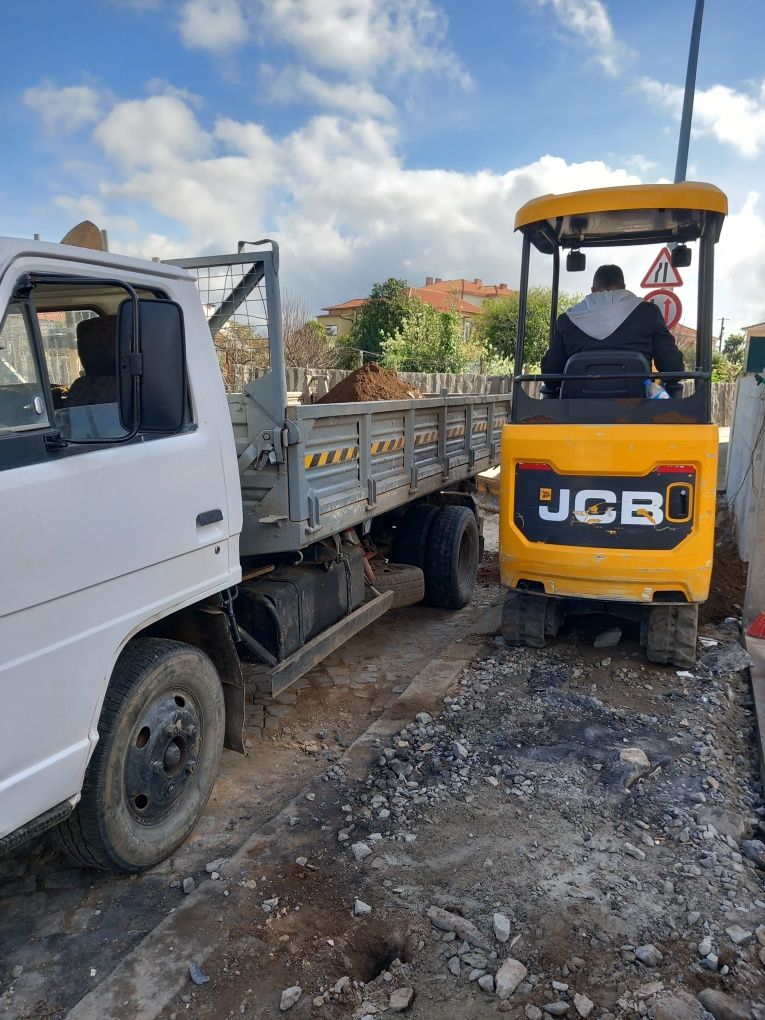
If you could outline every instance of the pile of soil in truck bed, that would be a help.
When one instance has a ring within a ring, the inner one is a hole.
[[[356,402],[379,400],[420,398],[422,394],[417,388],[408,384],[399,378],[395,372],[390,371],[375,363],[371,363],[353,372],[330,390],[318,403],[333,403]]]

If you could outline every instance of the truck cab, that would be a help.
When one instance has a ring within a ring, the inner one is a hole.
[[[191,278],[181,269],[73,247],[0,241],[0,359],[0,502],[3,508],[3,577],[0,593],[0,712],[4,733],[0,793],[0,838],[35,823],[39,829],[69,812],[79,796],[85,770],[98,740],[98,720],[114,665],[135,634],[236,584],[241,576],[238,541],[243,521],[234,441],[209,330]],[[143,377],[132,376],[123,362],[131,356],[131,312],[143,332]],[[142,378],[138,406],[132,398],[135,378]],[[155,339],[165,337],[152,359]]]

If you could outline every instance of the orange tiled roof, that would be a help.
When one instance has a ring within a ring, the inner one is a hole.
[[[441,280],[426,284],[425,289],[458,294],[462,297],[466,295],[477,297],[488,297],[509,296],[516,293],[506,286],[501,286],[496,284],[486,285],[482,283],[477,283],[473,280],[461,279]]]
[[[324,307],[323,311],[331,313],[336,311],[353,309],[361,307],[366,304],[368,299],[364,298],[354,298],[347,301]]]
[[[451,292],[434,291],[430,288],[409,288],[409,296],[416,296],[439,311],[445,312],[454,311],[466,315],[475,315],[481,311],[478,307],[457,297]]]
[[[428,288],[409,288],[408,297],[416,296],[439,311],[455,311],[464,315],[473,315],[478,314],[480,310],[477,306],[464,301],[451,292],[435,291]],[[359,308],[367,304],[368,298],[356,298],[326,307],[322,310],[330,314]]]

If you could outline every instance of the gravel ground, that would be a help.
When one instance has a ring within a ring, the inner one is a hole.
[[[500,639],[478,653],[437,717],[422,712],[391,741],[380,742],[378,764],[360,776],[347,776],[338,765],[326,772],[324,790],[290,836],[265,849],[247,872],[228,877],[238,905],[221,921],[229,926],[225,950],[206,961],[207,984],[186,989],[162,1015],[172,1020],[189,1013],[202,1017],[324,1017],[329,1018],[389,1016],[451,1020],[501,1012],[527,1020],[567,1017],[750,1020],[765,1017],[765,876],[765,818],[753,749],[753,721],[744,653],[736,641],[735,624],[707,629],[707,646],[697,668],[689,673],[651,666],[640,655],[636,634],[626,633],[615,648],[592,647],[607,621],[591,619],[543,651],[508,649]]]
[[[184,900],[183,880],[194,876],[222,938],[212,955],[197,962],[184,948],[183,924],[168,951],[188,969],[187,985],[161,1013],[163,1018],[366,1018],[405,1015],[416,1020],[460,1020],[503,1012],[518,1020],[547,1020],[553,1016],[663,1020],[765,1020],[765,810],[755,762],[749,683],[736,622],[711,612],[698,666],[690,672],[652,666],[641,657],[637,629],[605,618],[580,618],[544,651],[508,649],[501,639],[469,634],[472,609],[452,617],[427,609],[392,614],[313,672],[307,685],[259,717],[252,759],[235,759],[211,801],[210,821],[172,862],[139,880],[74,874],[42,845],[6,861],[0,930],[2,936],[0,1016],[61,1016],[88,988],[88,967],[101,979],[159,918]],[[391,738],[374,737],[372,760],[340,755],[427,661],[465,649],[454,661],[467,663],[442,705],[414,705],[409,723]],[[481,568],[476,607],[484,613],[500,596],[495,553],[490,552]],[[262,838],[236,868],[228,859],[250,828],[266,823]],[[293,816],[276,829],[267,820],[302,788]],[[496,547],[496,518],[488,518],[488,548]],[[151,959],[151,970],[163,975],[163,959]],[[737,606],[734,585],[724,606]]]

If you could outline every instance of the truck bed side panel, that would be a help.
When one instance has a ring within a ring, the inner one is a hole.
[[[292,406],[287,409],[289,441],[285,463],[249,464],[242,473],[245,522],[242,537],[242,555],[256,555],[299,548],[474,475],[498,463],[501,430],[509,415],[509,394],[450,396],[428,399]],[[247,439],[268,426],[256,404],[244,394],[229,397],[240,456]]]

